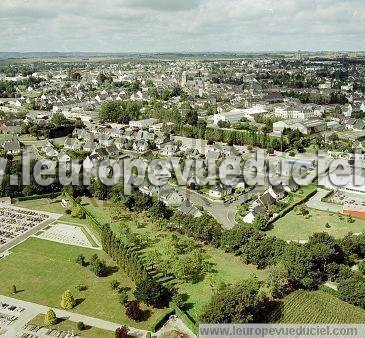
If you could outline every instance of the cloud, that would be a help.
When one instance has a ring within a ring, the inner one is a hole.
[[[133,51],[144,52],[169,51],[240,51],[293,50],[303,49],[314,50],[362,50],[365,36],[365,3],[361,0],[255,0],[116,0],[90,0],[86,2],[82,0],[1,0],[0,5],[0,24],[2,31],[1,51],[70,51],[123,52]]]
[[[200,5],[200,0],[124,0],[123,2],[127,7],[134,8],[141,8],[154,10],[161,11],[179,11],[190,10],[196,8]]]

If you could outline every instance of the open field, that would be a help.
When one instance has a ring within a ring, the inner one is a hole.
[[[161,230],[158,225],[153,223],[147,216],[142,213],[132,213],[120,207],[113,206],[113,204],[109,202],[98,201],[94,199],[88,199],[84,198],[83,203],[86,209],[93,213],[97,218],[103,222],[110,223],[114,232],[119,233],[128,228],[134,233],[147,237],[149,243],[148,247],[142,250],[142,255],[149,251],[162,246],[169,232]],[[258,278],[264,280],[267,276],[266,270],[258,270],[255,266],[244,264],[240,258],[217,249],[210,246],[204,246],[204,250],[213,269],[212,278],[216,284],[221,282],[230,283],[234,283],[247,278],[252,274],[256,274]],[[192,283],[177,281],[180,292],[188,295],[187,302],[189,306],[188,312],[195,320],[199,316],[202,306],[208,302],[213,294],[212,281],[206,278],[196,283]],[[118,221],[113,220],[113,215],[118,215]]]
[[[365,319],[365,311],[360,308],[356,307],[322,291],[314,291],[314,292],[299,290],[288,295],[278,307],[271,315],[270,322],[283,323],[292,323],[305,324],[309,323],[342,324],[364,323]]]
[[[134,284],[126,274],[118,270],[113,263],[104,252],[91,249],[72,246],[35,238],[31,238],[11,250],[12,254],[0,261],[1,276],[0,281],[0,293],[9,296],[55,308],[59,308],[62,293],[66,290],[70,290],[78,301],[78,304],[73,311],[82,314],[143,329],[147,329],[165,310],[156,310],[152,309],[148,320],[137,323],[126,316],[124,307],[118,302],[118,294],[110,288],[110,281],[116,279],[121,283],[121,287],[129,288],[128,292],[131,300]],[[82,267],[75,262],[75,257],[80,254],[84,255],[87,261],[95,253],[105,260],[110,270],[109,276],[100,278],[95,276],[87,267]],[[76,291],[76,286],[81,284],[86,285],[88,289],[84,291]],[[19,291],[16,295],[12,295],[11,287],[14,283]]]
[[[87,218],[83,219],[76,218],[69,215],[65,213],[65,208],[61,204],[61,198],[59,197],[55,199],[44,198],[32,200],[21,201],[17,201],[16,204],[17,206],[27,208],[33,210],[46,211],[61,214],[62,216],[57,220],[61,223],[63,222],[84,227],[86,226],[88,229],[88,231],[91,231],[97,239],[100,239],[98,234],[93,230],[93,226]]]
[[[344,236],[349,232],[358,233],[365,230],[365,220],[355,219],[353,223],[347,222],[347,217],[339,214],[311,209],[309,209],[310,213],[310,217],[308,219],[303,216],[296,215],[294,210],[288,213],[288,214],[281,218],[272,225],[272,229],[267,232],[270,235],[286,240],[307,240],[313,233],[320,232],[326,232],[338,239],[339,238]],[[330,229],[325,226],[328,222]]]
[[[33,210],[45,211],[55,213],[61,214],[63,216],[58,221],[64,221],[73,223],[77,223],[87,225],[88,223],[87,219],[82,219],[74,218],[70,215],[65,215],[65,208],[61,204],[61,198],[52,199],[46,198],[42,198],[40,199],[29,200],[23,201],[17,201],[16,206],[27,208]]]
[[[83,338],[115,338],[115,332],[108,331],[93,327],[88,327],[82,331],[77,330],[77,323],[67,320],[62,320],[55,325],[54,325],[49,328],[59,331],[72,332],[76,335]],[[44,315],[40,314],[31,320],[28,324],[37,326],[42,327],[44,326]]]

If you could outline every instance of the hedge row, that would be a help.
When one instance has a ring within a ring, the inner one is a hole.
[[[198,326],[194,319],[193,319],[184,311],[178,307],[175,303],[171,302],[170,303],[170,308],[172,308],[177,316],[181,319],[188,328],[196,335],[198,335]]]
[[[36,200],[38,199],[47,198],[55,198],[61,195],[60,191],[55,193],[51,193],[39,195],[35,195],[29,196],[18,197],[18,201]]]
[[[102,227],[102,224],[95,218],[93,214],[88,211],[85,207],[80,204],[78,204],[80,207],[85,213],[85,214],[95,227],[96,226],[97,233],[100,235]],[[70,200],[75,204],[77,204],[77,203],[73,197],[67,193],[65,193],[66,198]]]
[[[276,216],[269,221],[269,224],[271,224],[275,222],[279,219],[283,217],[291,211],[296,207],[306,202],[317,193],[317,189],[315,189],[301,199],[287,207],[280,211],[277,216]]]
[[[175,310],[170,308],[169,308],[167,312],[162,314],[161,316],[157,318],[155,322],[150,326],[149,331],[153,332],[154,333],[165,323],[166,319],[168,319],[171,315],[175,313]]]

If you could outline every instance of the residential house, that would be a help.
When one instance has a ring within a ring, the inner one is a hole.
[[[210,188],[208,192],[209,196],[212,196],[210,197],[221,199],[227,196],[233,192],[233,190],[231,186],[227,186],[221,183],[218,184]]]
[[[165,156],[172,156],[177,154],[179,149],[179,147],[175,144],[171,142],[164,144],[161,148],[161,154]]]
[[[186,215],[190,215],[194,217],[195,218],[202,216],[202,212],[197,208],[187,199],[185,200],[184,200],[178,208],[178,210],[182,213]]]
[[[144,152],[148,150],[149,148],[149,144],[146,140],[142,139],[141,140],[135,141],[133,144],[133,150],[140,152]]]

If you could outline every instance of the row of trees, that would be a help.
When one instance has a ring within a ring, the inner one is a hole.
[[[162,307],[168,304],[171,297],[171,292],[160,283],[150,276],[136,248],[124,243],[121,239],[117,237],[108,225],[104,225],[101,230],[101,239],[103,250],[108,253],[113,260],[135,281],[136,285],[135,295],[136,299],[154,307]]]
[[[176,134],[187,137],[200,138],[215,142],[223,142],[232,145],[241,145],[256,146],[258,147],[280,149],[286,150],[288,147],[288,142],[284,139],[280,139],[267,134],[271,131],[269,130],[260,131],[253,128],[249,130],[236,130],[228,129],[210,128],[203,125],[192,126],[184,124],[186,125],[176,126],[175,129]]]

